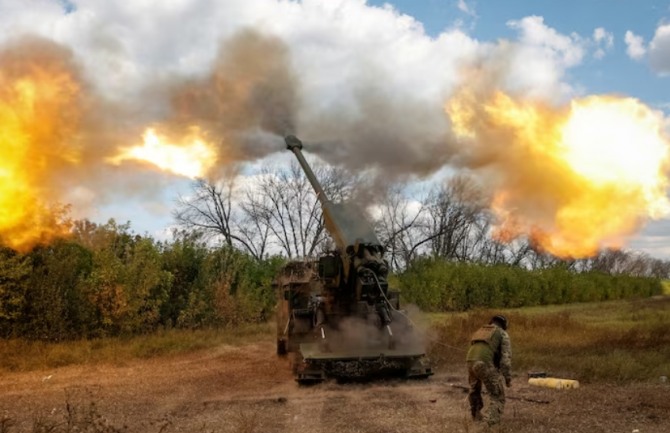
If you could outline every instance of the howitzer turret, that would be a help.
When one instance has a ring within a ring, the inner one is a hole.
[[[303,143],[294,136],[286,136],[285,141],[288,149],[295,154],[321,205],[325,227],[336,245],[336,250],[322,256],[315,262],[292,262],[285,267],[274,283],[279,295],[277,349],[279,355],[290,353],[295,357],[294,371],[299,382],[320,381],[328,376],[365,378],[394,372],[413,377],[426,377],[433,374],[425,359],[424,351],[407,316],[400,311],[398,293],[388,290],[388,263],[383,259],[384,249],[362,212],[348,203],[332,203],[302,154]]]
[[[302,141],[291,135],[286,137],[287,148],[295,154],[305,174],[312,186],[321,204],[325,227],[331,236],[336,245],[342,264],[345,285],[354,291],[357,299],[374,299],[386,294],[387,284],[388,265],[383,258],[384,249],[373,230],[361,212],[356,208],[347,203],[335,203],[331,202],[302,154]],[[384,325],[388,323],[388,318],[384,318]]]

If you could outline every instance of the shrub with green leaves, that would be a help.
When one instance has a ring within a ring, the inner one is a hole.
[[[527,306],[584,302],[647,297],[663,293],[660,279],[622,275],[611,275],[592,271],[580,273],[572,271],[563,266],[533,271],[510,265],[486,265],[431,259],[423,259],[415,262],[404,272],[397,277],[403,298],[406,302],[415,304],[425,311],[435,312],[446,311],[464,311],[476,308],[509,308]]]

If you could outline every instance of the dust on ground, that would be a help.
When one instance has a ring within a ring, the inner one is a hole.
[[[184,355],[132,361],[124,365],[71,366],[45,371],[0,374],[0,432],[157,432],[200,432],[243,433],[308,432],[312,433],[351,432],[389,433],[394,432],[474,432],[482,430],[468,420],[464,391],[454,385],[464,385],[465,377],[459,365],[448,371],[438,371],[430,379],[410,381],[393,380],[363,384],[328,382],[308,387],[298,386],[293,380],[288,361],[275,356],[273,342],[262,342],[238,347],[230,346]],[[533,387],[526,384],[525,376],[520,372],[508,393],[508,400],[500,432],[607,432],[666,433],[670,431],[670,386],[666,384],[639,384],[620,386],[605,384],[585,384],[578,389],[558,390]]]

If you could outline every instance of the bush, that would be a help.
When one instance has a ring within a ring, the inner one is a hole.
[[[75,224],[75,234],[71,239],[58,241],[48,246],[41,246],[26,254],[20,254],[8,249],[0,249],[0,338],[22,337],[34,340],[58,340],[139,334],[172,327],[195,328],[229,326],[266,321],[276,300],[270,282],[284,260],[276,257],[261,261],[232,248],[210,248],[196,234],[180,233],[173,242],[159,243],[150,238],[131,234],[128,225],[119,225],[111,221],[103,226],[81,221]]]
[[[59,340],[147,333],[159,329],[225,327],[267,321],[276,300],[270,283],[284,260],[276,257],[260,261],[230,247],[211,248],[195,233],[177,233],[173,241],[162,243],[131,233],[128,225],[118,225],[113,220],[103,226],[85,222],[76,222],[73,238],[37,248],[25,255],[0,248],[0,338],[23,337],[35,340]],[[575,273],[562,266],[534,272],[507,265],[490,266],[430,259],[417,260],[402,274],[395,276],[404,299],[427,311],[461,311],[486,308],[508,308],[534,305],[644,297],[662,293],[661,283],[658,279],[627,276],[613,276],[595,272]]]
[[[649,297],[663,292],[659,279],[624,275],[614,276],[596,272],[577,273],[561,266],[543,270],[533,271],[507,265],[497,265],[491,266],[431,259],[423,259],[416,262],[403,273],[397,276],[400,290],[405,301],[415,304],[425,311],[433,312],[450,311],[464,311],[476,308],[507,308],[527,306]]]

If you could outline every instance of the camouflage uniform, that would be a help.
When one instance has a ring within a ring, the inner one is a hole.
[[[484,326],[473,334],[467,356],[468,378],[470,389],[468,398],[473,419],[478,420],[482,419],[481,411],[483,404],[481,393],[482,383],[490,394],[490,399],[487,422],[490,426],[499,423],[504,408],[505,400],[504,386],[502,380],[509,386],[511,382],[511,344],[507,332],[495,324]]]

